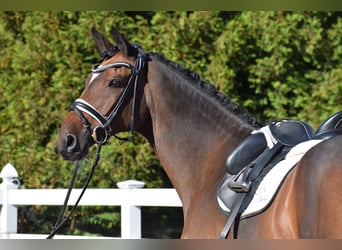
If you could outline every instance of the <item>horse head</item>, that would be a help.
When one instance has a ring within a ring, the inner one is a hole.
[[[89,147],[95,143],[105,144],[110,136],[120,132],[131,130],[131,136],[133,136],[133,130],[142,125],[148,116],[145,100],[143,97],[144,86],[146,82],[146,65],[145,61],[147,56],[139,46],[135,44],[130,44],[113,26],[112,33],[115,44],[113,44],[93,27],[92,34],[103,60],[100,64],[93,67],[92,71],[88,76],[85,82],[85,87],[79,98],[70,106],[70,111],[62,124],[58,137],[57,142],[58,151],[63,158],[69,160],[79,160],[83,158],[87,155]]]

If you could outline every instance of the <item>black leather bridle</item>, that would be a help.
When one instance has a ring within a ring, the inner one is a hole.
[[[70,107],[70,109],[75,111],[81,119],[83,126],[87,129],[89,137],[97,144],[101,143],[103,144],[107,142],[111,135],[111,129],[110,125],[117,115],[125,100],[132,86],[134,87],[133,93],[132,112],[131,117],[130,132],[130,136],[126,138],[121,138],[115,135],[114,136],[119,139],[127,141],[131,141],[134,137],[135,106],[136,99],[137,85],[139,74],[144,67],[146,59],[146,55],[142,49],[136,44],[131,44],[138,50],[138,55],[135,61],[134,66],[128,63],[124,62],[117,62],[101,66],[97,66],[93,67],[92,72],[95,73],[100,73],[110,68],[114,68],[125,67],[132,70],[132,73],[122,93],[114,107],[110,113],[107,117],[102,114],[94,107],[86,101],[82,99],[77,99]],[[86,113],[98,121],[101,125],[94,127],[92,132],[90,127],[91,127],[89,122],[84,115],[83,112]]]
[[[76,202],[66,217],[65,212],[68,205],[69,198],[71,193],[79,166],[79,161],[74,161],[74,169],[65,199],[56,222],[46,239],[52,239],[57,232],[61,229],[65,222],[69,219],[76,209],[84,193],[87,188],[96,167],[100,158],[100,152],[103,144],[107,142],[111,135],[111,131],[110,124],[117,115],[119,110],[122,106],[130,90],[134,85],[130,131],[131,133],[129,137],[125,138],[121,138],[115,135],[116,138],[127,141],[132,141],[134,137],[135,104],[136,100],[137,84],[140,72],[145,67],[146,59],[146,55],[139,45],[133,44],[131,45],[137,49],[138,53],[134,66],[125,62],[117,62],[101,66],[95,66],[92,70],[93,73],[100,73],[110,68],[114,68],[125,67],[132,70],[132,73],[127,84],[110,114],[106,117],[94,107],[86,101],[82,99],[77,99],[70,107],[70,109],[75,111],[81,119],[83,125],[87,130],[89,140],[93,140],[97,144],[97,148],[94,160],[86,181],[82,190]],[[83,113],[86,113],[92,117],[100,123],[100,125],[95,127],[91,132],[91,125]]]

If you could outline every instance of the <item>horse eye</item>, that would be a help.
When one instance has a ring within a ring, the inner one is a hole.
[[[123,84],[122,83],[120,80],[114,79],[111,81],[110,80],[109,86],[110,88],[114,88],[119,87]]]

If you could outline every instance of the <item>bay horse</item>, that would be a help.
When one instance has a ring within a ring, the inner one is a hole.
[[[86,156],[91,145],[98,143],[104,144],[111,136],[124,131],[136,131],[144,136],[152,146],[162,166],[179,195],[183,205],[184,225],[181,238],[203,239],[207,238],[218,239],[228,217],[221,211],[216,198],[218,186],[226,171],[225,164],[227,157],[250,133],[264,125],[243,108],[232,102],[229,97],[221,93],[211,84],[201,80],[197,74],[184,68],[178,64],[167,60],[159,53],[146,53],[138,45],[129,43],[114,26],[111,31],[115,44],[92,27],[92,34],[103,60],[99,65],[95,66],[85,81],[85,87],[79,98],[72,104],[71,109],[61,126],[57,141],[58,153],[66,160],[78,161]],[[288,175],[270,206],[261,214],[242,220],[239,227],[239,238],[269,239],[276,238],[286,239],[309,238],[342,238],[342,136],[337,136],[320,143],[307,152],[297,165]]]

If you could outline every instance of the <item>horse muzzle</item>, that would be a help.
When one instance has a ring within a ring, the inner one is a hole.
[[[75,135],[69,132],[66,132],[59,135],[57,142],[58,153],[66,160],[74,161],[83,159],[88,153],[89,144],[85,142],[83,144],[82,141]]]

